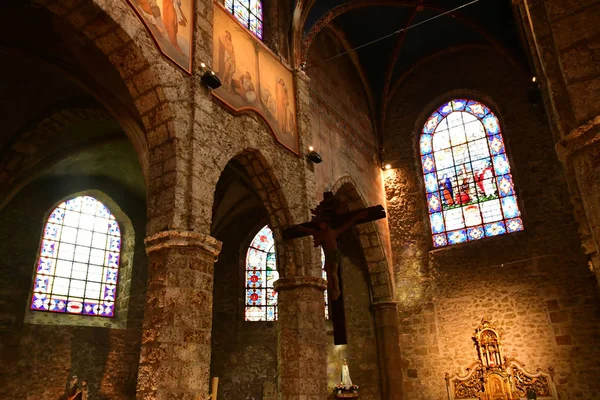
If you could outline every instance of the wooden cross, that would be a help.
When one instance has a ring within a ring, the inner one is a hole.
[[[338,249],[337,240],[341,234],[355,225],[378,220],[386,217],[385,209],[381,205],[355,210],[345,213],[340,212],[339,200],[329,191],[324,193],[324,198],[315,209],[311,210],[313,217],[311,221],[289,227],[283,231],[283,240],[289,240],[312,235],[315,246],[322,246],[325,256],[325,267],[328,283],[328,294],[330,299],[332,319],[334,330],[334,344],[347,344],[343,299],[340,288],[340,281],[339,264],[341,260],[341,254]]]

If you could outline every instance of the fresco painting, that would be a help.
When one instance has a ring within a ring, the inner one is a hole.
[[[266,120],[278,142],[296,154],[299,150],[296,122],[295,96],[292,72],[286,67],[257,39],[228,12],[219,3],[215,3],[214,14],[213,49],[213,68],[222,83],[221,87],[213,91],[213,95],[235,111],[254,110]]]
[[[156,43],[163,54],[186,72],[191,73],[192,63],[192,41],[194,0],[127,0],[136,12],[150,33]]]

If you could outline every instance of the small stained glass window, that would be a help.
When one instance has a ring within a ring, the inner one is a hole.
[[[120,261],[121,237],[119,225],[108,208],[95,198],[88,196],[80,196],[63,202],[51,212],[44,228],[40,252],[37,260],[33,294],[30,308],[34,310],[92,316],[113,317]]]
[[[328,293],[326,289],[324,292],[324,301],[325,315],[325,319],[329,320],[329,310],[328,297]],[[323,250],[321,247],[321,258],[322,274],[322,278],[326,280],[327,280],[327,275],[325,269],[325,255]]]
[[[245,276],[245,321],[277,321],[277,293],[274,289],[274,283],[279,277],[276,264],[275,243],[272,231],[267,225],[260,230],[253,239],[248,249],[246,257]],[[324,292],[325,316],[329,320],[327,290]],[[326,274],[324,268],[324,254],[321,248],[322,274],[323,278],[326,279]]]
[[[226,9],[231,12],[234,16],[256,36],[262,40],[263,38],[263,21],[262,2],[259,0],[225,0],[224,4]]]
[[[273,284],[279,277],[276,266],[275,244],[273,234],[269,227],[265,226],[255,236],[248,249],[246,259],[246,294],[245,321],[273,321],[277,320],[277,293],[274,289]]]
[[[476,101],[464,99],[455,99],[439,107],[428,119],[423,128],[420,138],[420,150],[433,243],[436,248],[524,230],[512,176],[498,119],[488,107]]]

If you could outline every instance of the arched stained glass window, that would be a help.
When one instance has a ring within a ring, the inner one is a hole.
[[[233,15],[257,37],[262,40],[263,36],[263,21],[262,2],[259,0],[225,0],[225,8],[230,11]]]
[[[246,294],[245,321],[273,321],[277,320],[277,293],[272,286],[279,276],[276,267],[276,263],[275,244],[273,234],[268,226],[264,226],[256,235],[252,241],[248,249],[246,259]]]
[[[276,265],[275,243],[272,231],[267,225],[260,230],[253,239],[248,249],[246,257],[245,294],[245,321],[273,321],[277,320],[277,293],[274,289],[274,283],[279,277]],[[325,317],[329,319],[327,290],[324,293]],[[326,274],[324,270],[324,254],[321,248],[322,273],[323,278],[326,279]]]
[[[88,196],[79,196],[63,202],[51,212],[44,228],[40,252],[37,260],[33,294],[30,308],[34,310],[93,316],[112,317],[114,312],[121,244],[121,234],[119,225],[108,208],[95,198]]]
[[[325,255],[323,250],[321,246],[321,257],[322,277],[323,279],[327,280],[327,275],[325,269]],[[324,292],[324,298],[325,318],[329,320],[329,310],[328,297],[328,293],[326,289]]]
[[[510,166],[507,157],[498,119],[486,106],[476,101],[463,99],[455,99],[439,107],[428,119],[423,128],[420,140],[420,151],[434,247],[440,247],[523,230],[523,224],[517,202]]]

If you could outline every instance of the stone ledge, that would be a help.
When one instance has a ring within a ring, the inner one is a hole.
[[[179,247],[196,247],[200,248],[216,257],[218,256],[221,250],[222,243],[211,236],[189,231],[181,231],[171,230],[169,231],[163,231],[148,237],[144,241],[146,245],[146,253],[149,254],[152,252],[168,248]]]
[[[327,287],[327,282],[323,279],[319,277],[297,276],[293,276],[291,277],[285,277],[281,278],[274,282],[274,289],[278,292],[295,288],[302,286],[311,286],[324,291]]]
[[[573,154],[589,146],[600,142],[600,116],[596,116],[573,130],[555,145],[555,149],[560,161],[564,162]]]

